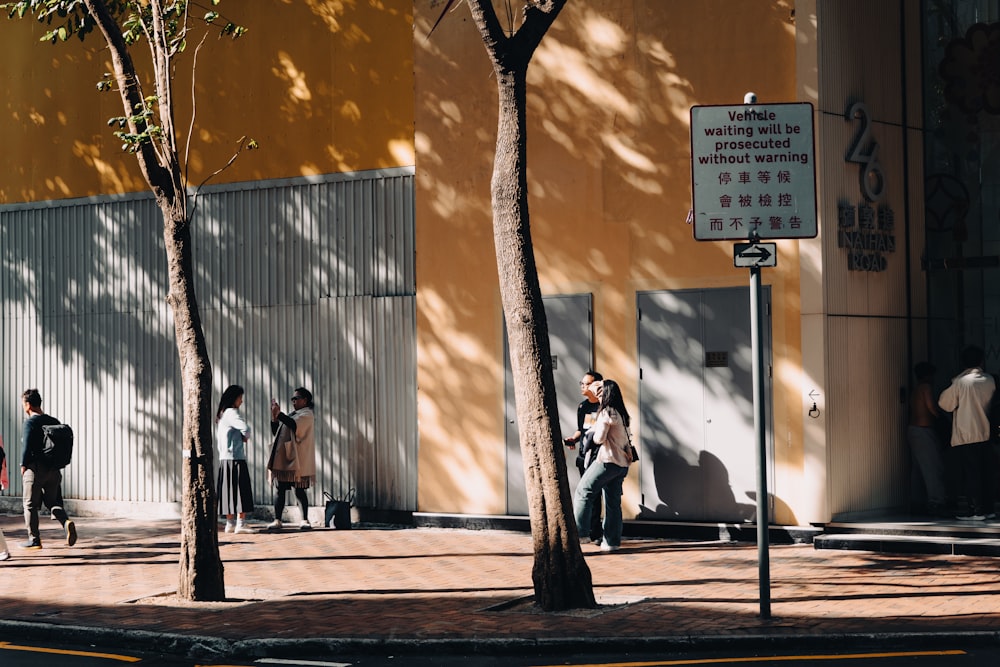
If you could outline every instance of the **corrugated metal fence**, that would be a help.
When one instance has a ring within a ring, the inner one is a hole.
[[[312,500],[319,504],[322,489],[338,495],[356,487],[359,506],[406,510],[416,509],[415,303],[413,170],[401,169],[314,178],[241,184],[202,190],[194,209],[195,268],[199,301],[215,377],[213,405],[227,384],[240,384],[247,390],[242,410],[254,430],[249,456],[258,506],[271,504],[264,468],[270,441],[269,402],[274,396],[287,411],[292,390],[303,385],[313,392],[316,401],[318,478]],[[21,390],[38,386],[47,412],[74,426],[78,438],[74,462],[65,472],[64,493],[67,498],[135,503],[177,503],[181,495],[180,443],[181,399],[171,313],[165,302],[166,273],[160,213],[149,196],[123,196],[0,207],[0,430],[11,465],[11,494],[20,494]]]

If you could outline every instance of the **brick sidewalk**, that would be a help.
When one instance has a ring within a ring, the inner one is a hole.
[[[220,535],[228,595],[243,601],[188,606],[166,603],[178,580],[179,522],[78,518],[79,541],[74,548],[65,547],[58,525],[45,519],[42,524],[43,550],[27,552],[16,545],[25,538],[21,517],[4,516],[0,519],[14,559],[0,564],[2,615],[8,621],[217,637],[233,641],[250,638],[412,640],[443,639],[587,639],[788,636],[889,633],[994,632],[1000,625],[1000,563],[990,558],[817,551],[807,545],[770,547],[772,619],[759,618],[757,548],[753,545],[653,540],[625,542],[620,552],[604,555],[591,545],[584,546],[600,609],[549,614],[538,613],[524,598],[531,595],[531,536],[516,532],[439,529],[286,530],[276,534]]]

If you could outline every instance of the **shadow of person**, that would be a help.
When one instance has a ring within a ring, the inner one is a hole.
[[[726,466],[716,455],[704,450],[698,453],[697,465],[692,465],[678,450],[659,447],[653,449],[649,460],[652,470],[657,503],[650,505],[642,504],[637,518],[679,521],[706,521],[736,523],[750,521],[755,513],[755,504],[737,502]]]

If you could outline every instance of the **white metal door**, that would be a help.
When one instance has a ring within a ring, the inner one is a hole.
[[[756,481],[749,287],[649,292],[638,294],[639,419],[643,457],[639,464],[642,499],[640,518],[692,521],[742,522],[754,519],[756,507]],[[770,315],[764,313],[764,368],[770,369]],[[770,381],[767,377],[765,395],[770,415]],[[763,302],[769,305],[769,290]]]

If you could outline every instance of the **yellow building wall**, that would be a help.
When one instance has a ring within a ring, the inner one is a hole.
[[[464,5],[449,13],[432,36],[426,37],[441,7],[407,1],[355,2],[304,0],[300,2],[223,3],[222,8],[250,31],[238,41],[209,37],[200,53],[196,79],[197,103],[190,152],[190,183],[199,184],[228,161],[242,135],[258,140],[262,150],[245,154],[211,182],[218,183],[416,165],[419,469],[420,510],[495,514],[505,512],[503,337],[489,198],[496,125],[496,84],[482,44]],[[698,104],[738,104],[749,89],[764,103],[796,100],[795,20],[791,1],[598,0],[569,3],[535,55],[529,75],[529,174],[533,239],[544,294],[593,293],[595,366],[622,384],[630,411],[637,415],[635,293],[641,290],[747,285],[747,271],[732,268],[732,244],[695,242],[686,219],[690,206],[689,107]],[[0,204],[145,190],[133,156],[123,154],[106,121],[121,114],[117,93],[97,93],[96,83],[110,66],[98,39],[54,45],[37,42],[44,28],[33,21],[0,21],[0,39],[6,55],[0,135],[5,157],[0,185]],[[779,268],[764,271],[764,282],[772,287],[776,522],[796,523],[794,488],[802,467],[801,350],[798,241],[779,242]],[[177,126],[186,131],[192,115],[190,71],[179,63],[176,88]],[[637,474],[631,474],[626,487],[626,508],[638,506]]]
[[[636,291],[749,285],[748,271],[733,268],[732,243],[695,242],[687,217],[691,204],[689,113],[692,105],[742,103],[744,93],[752,89],[763,103],[796,101],[796,28],[792,2],[712,0],[599,0],[568,3],[537,51],[529,68],[528,119],[529,196],[533,239],[543,294],[593,293],[595,367],[621,384],[630,413],[637,414]],[[465,6],[447,15],[429,40],[425,36],[441,10],[417,2],[415,14],[417,201],[418,412],[421,438],[418,504],[423,512],[505,513],[503,326],[491,223],[490,182],[496,132],[496,84],[483,45]],[[778,268],[764,270],[764,283],[772,287],[773,317],[775,469],[787,490],[802,469],[801,344],[798,241],[780,241]],[[795,524],[795,496],[784,496],[778,484],[775,521]],[[626,482],[625,515],[638,506],[638,475],[633,471]]]
[[[245,153],[211,183],[236,182],[413,165],[413,76],[412,1],[348,2],[324,0],[238,2],[231,0],[219,6],[224,15],[249,29],[241,39],[220,38],[213,28],[198,55],[196,75],[196,112],[190,145],[189,182],[196,186],[231,159],[241,136],[255,138],[262,150]],[[5,72],[0,77],[2,89],[0,140],[5,155],[0,180],[0,204],[137,191],[146,188],[133,156],[123,154],[106,121],[123,113],[117,92],[98,93],[95,85],[111,67],[100,35],[90,35],[83,44],[77,38],[55,45],[38,41],[46,26],[28,18],[20,21],[0,20],[0,39],[5,55]],[[184,148],[192,114],[190,62],[199,37],[188,39],[188,51],[176,62],[175,103],[180,145]]]

